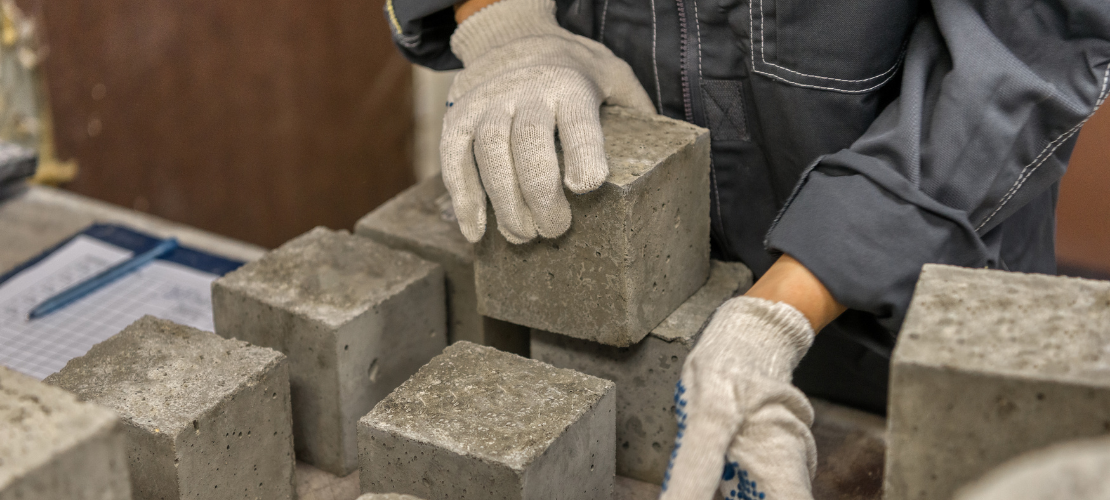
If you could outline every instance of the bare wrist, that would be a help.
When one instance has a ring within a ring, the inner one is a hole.
[[[497,2],[498,0],[465,0],[454,5],[454,12],[456,23],[462,23],[466,18],[487,6]]]
[[[837,301],[817,277],[798,261],[792,257],[784,254],[771,267],[744,295],[789,304],[802,313],[809,321],[816,333],[845,311],[846,307]]]

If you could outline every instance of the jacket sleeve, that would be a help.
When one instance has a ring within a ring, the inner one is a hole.
[[[393,41],[405,57],[412,62],[437,70],[444,70],[462,68],[462,63],[452,52],[449,45],[450,37],[456,27],[453,6],[459,0],[386,0],[383,8],[386,21],[389,25]]]
[[[923,263],[943,263],[971,267],[1000,267],[999,250],[990,231],[1036,197],[1044,195],[1063,175],[1079,129],[1107,96],[1110,71],[1110,2],[1101,0],[934,0],[923,11],[909,41],[899,97],[885,109],[864,135],[849,148],[818,159],[803,176],[767,236],[766,247],[792,255],[810,269],[845,306],[875,314],[889,331],[899,330]]]

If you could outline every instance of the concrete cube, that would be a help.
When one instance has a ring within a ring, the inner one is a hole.
[[[1100,437],[1072,441],[1027,453],[1005,463],[992,471],[979,480],[961,489],[954,500],[1104,500],[1110,497],[1110,437]]]
[[[564,236],[513,246],[497,230],[492,216],[484,237],[476,246],[475,275],[479,313],[532,328],[621,347],[637,343],[704,284],[709,268],[709,133],[705,129],[660,116],[646,116],[608,107],[600,115],[610,173],[606,182],[597,190],[580,196],[567,192],[574,220]]]
[[[360,496],[355,500],[422,500],[422,499],[409,495],[393,493],[382,493],[378,494],[374,493],[369,493]]]
[[[132,490],[136,499],[294,499],[294,467],[287,359],[278,352],[159,319],[145,316],[48,377],[45,381],[75,393],[82,399],[113,409],[123,420]]]
[[[0,366],[0,500],[62,499],[83,500],[129,500],[131,496],[123,431],[118,418],[108,409],[91,404],[79,402],[74,395]]]
[[[694,345],[715,309],[722,303],[736,294],[747,290],[752,285],[752,272],[743,264],[712,261],[708,282],[640,342],[629,347],[620,348],[533,329],[531,340],[531,357],[557,367],[571,369],[616,382],[617,387],[616,404],[616,471],[618,475],[656,484],[662,483],[677,430],[673,402],[674,391],[687,355]]]
[[[430,500],[489,499],[610,499],[614,480],[614,383],[464,341],[454,344],[420,370],[359,421],[360,475],[362,492],[400,492]]]
[[[1110,282],[933,265],[925,265],[893,355],[888,420],[888,445],[884,490],[887,500],[950,498],[956,490],[1012,456],[1062,440],[1104,434],[1110,431]]]
[[[474,247],[462,234],[454,215],[450,197],[445,188],[441,176],[437,175],[421,182],[399,194],[362,218],[356,224],[355,233],[372,239],[389,247],[413,253],[424,259],[441,265],[445,271],[448,312],[448,339],[450,343],[464,340],[523,355],[527,352],[527,328],[480,315],[477,310],[477,301],[474,276]]]
[[[212,283],[216,332],[221,336],[243,340],[279,350],[289,356],[295,443],[298,458],[340,477],[357,469],[356,420],[446,346],[446,320],[443,271],[438,265],[348,233],[317,228],[290,241],[256,261],[247,264]]]

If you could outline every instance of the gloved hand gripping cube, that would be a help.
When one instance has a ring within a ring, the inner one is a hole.
[[[815,334],[805,316],[788,304],[749,297],[737,297],[719,307],[702,337],[685,362],[675,398],[679,430],[660,500],[708,500],[716,486],[727,500],[812,500],[811,480],[816,468],[816,446],[810,428],[813,422],[813,409],[806,397],[790,383],[793,370],[812,344]]]
[[[561,235],[570,227],[571,213],[561,184],[578,194],[598,188],[608,175],[598,108],[603,103],[654,113],[652,102],[627,64],[598,42],[571,33],[557,25],[553,0],[502,0],[479,11],[460,24],[451,39],[452,50],[465,64],[449,91],[441,147],[444,183],[451,195],[462,232],[470,242],[477,242],[485,232],[487,194],[497,215],[499,229],[509,242],[524,243],[539,235],[550,239]],[[561,176],[555,149],[556,128],[563,146],[566,171]]]

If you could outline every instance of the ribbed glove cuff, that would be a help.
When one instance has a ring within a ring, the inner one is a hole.
[[[567,32],[557,24],[555,14],[556,8],[554,0],[500,0],[474,13],[458,26],[450,40],[452,51],[466,65],[494,48],[524,37],[550,35],[561,35]]]
[[[716,313],[723,321],[718,325],[729,333],[716,338],[734,345],[722,346],[722,354],[741,350],[748,351],[743,356],[750,356],[752,352],[757,352],[764,362],[756,369],[775,379],[788,382],[793,371],[812,344],[815,334],[807,318],[799,311],[788,304],[750,297],[736,297],[721,305]]]

